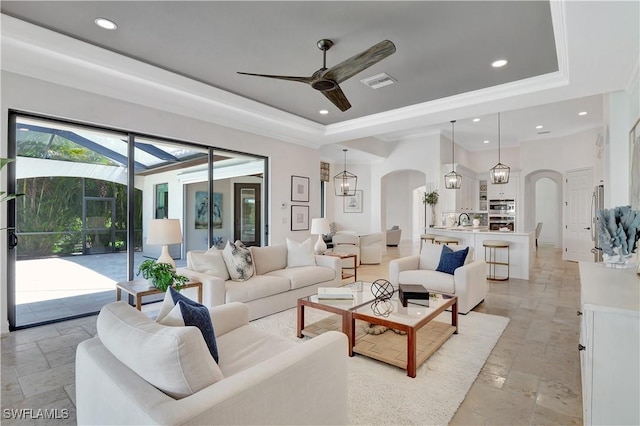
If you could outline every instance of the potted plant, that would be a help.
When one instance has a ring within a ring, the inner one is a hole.
[[[177,275],[175,269],[170,264],[164,263],[159,263],[151,259],[147,259],[140,264],[138,271],[136,275],[142,274],[143,278],[148,279],[153,286],[164,292],[166,292],[169,287],[172,286],[179,291],[182,289],[182,284],[188,283],[188,277]]]
[[[431,208],[431,216],[430,227],[434,227],[436,220],[436,216],[435,207],[438,201],[439,194],[436,189],[428,193],[425,193],[422,200],[425,205],[425,211],[427,203]],[[426,210],[425,212],[425,221],[426,219]]]
[[[481,217],[482,216],[478,214],[474,214],[472,222],[474,227],[476,227],[480,226]]]

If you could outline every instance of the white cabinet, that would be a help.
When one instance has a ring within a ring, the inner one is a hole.
[[[488,196],[489,200],[500,199],[510,199],[517,200],[518,194],[519,176],[511,171],[510,175],[509,182],[505,184],[492,184],[489,179],[488,184]]]
[[[579,345],[582,381],[583,407],[583,421],[585,425],[620,424],[640,425],[640,277],[635,272],[635,268],[621,269],[606,268],[602,263],[592,263],[580,262],[581,304],[581,321]]]
[[[456,190],[456,211],[461,212],[473,212],[477,211],[477,190],[478,184],[476,179],[468,176],[462,175],[461,189]]]

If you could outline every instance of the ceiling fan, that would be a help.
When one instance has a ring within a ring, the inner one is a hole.
[[[371,66],[397,51],[392,41],[386,40],[382,41],[334,66],[328,69],[326,66],[326,53],[334,44],[330,39],[322,39],[317,42],[317,47],[323,51],[323,67],[314,72],[312,76],[307,77],[256,74],[243,72],[237,72],[239,74],[263,77],[300,82],[305,83],[324,94],[330,101],[342,111],[348,110],[351,105],[341,89],[339,84]]]

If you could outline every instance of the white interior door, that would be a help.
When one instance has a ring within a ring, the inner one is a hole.
[[[590,226],[591,228],[590,204],[593,191],[593,170],[590,168],[570,171],[565,175],[565,215],[564,248],[563,259],[571,261],[593,261],[593,255],[590,251],[593,245],[591,238]]]

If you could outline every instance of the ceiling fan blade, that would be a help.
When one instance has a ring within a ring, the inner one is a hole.
[[[336,85],[334,89],[321,92],[336,106],[343,112],[352,107],[350,103],[339,86]]]
[[[395,45],[390,40],[384,40],[364,51],[359,53],[344,61],[330,68],[323,74],[322,78],[333,80],[340,83],[371,66],[394,53],[396,49]]]
[[[270,78],[283,80],[294,81],[310,84],[315,79],[312,77],[308,77],[288,76],[272,75],[260,74],[241,72],[237,72],[238,74],[254,76]]]

